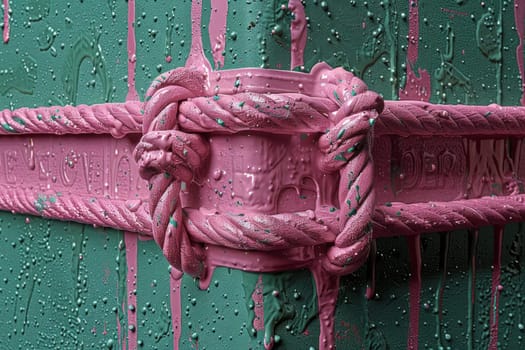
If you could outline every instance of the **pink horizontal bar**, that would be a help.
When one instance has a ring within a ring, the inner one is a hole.
[[[385,109],[374,125],[374,136],[395,135],[404,137],[415,136],[525,136],[525,107],[505,107],[497,105],[479,106],[455,105],[439,105],[416,101],[385,101]],[[97,105],[59,106],[5,110],[0,112],[0,135],[31,134],[111,134],[118,138],[128,133],[142,133],[142,103],[137,101],[130,101],[123,103],[110,103]],[[205,126],[200,126],[195,130],[190,127],[185,131],[199,131]],[[328,119],[325,125],[314,131],[328,127]]]

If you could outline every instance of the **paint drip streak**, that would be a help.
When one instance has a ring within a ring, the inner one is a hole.
[[[290,28],[291,40],[290,44],[291,48],[291,62],[290,69],[293,70],[293,69],[304,65],[304,54],[307,38],[307,24],[305,10],[302,1],[298,0],[289,0],[288,5],[289,10],[293,12],[293,19],[290,24]]]
[[[137,283],[136,284],[137,274],[137,234],[128,232],[124,232],[124,236],[125,240],[126,258],[127,273],[126,277],[127,285],[127,301],[128,309],[127,307],[128,327],[128,350],[137,350],[137,333],[136,294],[135,292]]]
[[[338,295],[340,279],[339,276],[334,276],[324,271],[320,264],[315,264],[310,268],[314,279],[317,293],[318,303],[318,313],[320,322],[319,345],[319,349],[335,349],[335,336],[334,332],[335,322],[334,318]]]
[[[469,231],[469,240],[468,244],[469,256],[468,281],[468,310],[467,339],[467,350],[473,350],[474,328],[474,315],[476,295],[475,293],[476,287],[476,263],[478,246],[478,242],[479,230],[475,230],[473,231]]]
[[[127,42],[128,64],[128,92],[126,97],[126,101],[138,101],[139,99],[136,89],[135,79],[136,59],[136,49],[135,26],[135,0],[128,0],[128,25]]]
[[[197,1],[192,1],[191,6],[192,30],[192,37],[190,53],[185,65],[188,67],[192,67],[202,69],[207,72],[211,71],[211,66],[204,54],[202,40],[202,32],[201,28],[202,22],[202,1],[196,0]]]
[[[3,32],[3,42],[6,43],[9,41],[9,30],[10,32],[9,23],[9,0],[5,0],[3,1],[4,13],[4,20],[3,25],[4,23]]]
[[[441,327],[443,312],[442,314],[443,302],[444,289],[447,273],[447,265],[449,249],[450,239],[450,232],[440,233],[440,260],[439,267],[441,274],[435,296],[435,304],[434,313],[436,316],[436,324],[437,346],[438,349],[444,348],[442,341]]]
[[[408,336],[407,349],[412,350],[418,349],[419,320],[420,308],[421,277],[421,272],[422,260],[420,246],[420,235],[416,235],[411,237],[407,237],[408,241],[411,276],[409,282],[409,331]]]
[[[375,293],[376,277],[376,263],[377,247],[376,240],[372,240],[370,249],[369,262],[367,266],[368,269],[367,274],[368,274],[367,279],[368,277],[366,293],[366,299],[370,300],[374,297]]]
[[[410,66],[416,63],[418,59],[418,53],[419,31],[419,19],[418,0],[409,0],[409,34],[408,32],[409,38],[407,48],[407,56],[408,62]]]
[[[180,292],[182,273],[171,267],[170,276],[170,303],[172,323],[173,335],[173,349],[179,349],[179,345],[181,334],[181,296]]]
[[[523,50],[524,43],[525,37],[525,4],[520,0],[514,0],[514,11],[515,27],[518,35],[519,43],[516,48],[516,58],[521,78],[522,92],[522,96],[520,100],[521,104],[525,106],[525,68]]]
[[[492,292],[490,310],[490,340],[488,350],[497,350],[499,317],[498,313],[499,309],[499,297],[502,289],[500,284],[501,278],[501,266],[502,244],[504,228],[502,227],[494,227],[494,251],[492,279]]]
[[[208,29],[210,42],[215,69],[221,69],[224,65],[224,57],[223,52],[225,51],[226,37],[226,30],[228,11],[228,1],[220,0],[211,0],[211,11]]]

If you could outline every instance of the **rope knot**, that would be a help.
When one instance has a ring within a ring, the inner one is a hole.
[[[213,80],[195,69],[179,68],[158,77],[147,92],[144,110],[143,136],[135,151],[135,158],[139,165],[141,176],[149,182],[150,190],[149,202],[154,237],[172,266],[191,275],[206,278],[204,246],[213,245],[240,250],[285,252],[300,247],[320,247],[321,254],[309,263],[317,265],[318,259],[327,272],[338,275],[350,273],[361,266],[368,254],[371,238],[370,219],[374,208],[373,169],[370,153],[370,134],[375,121],[384,108],[381,96],[367,90],[366,85],[352,74],[340,68],[334,69],[322,64],[314,67],[309,75],[300,73],[257,70],[255,80],[251,71],[219,71],[221,84],[212,89],[209,82]],[[241,215],[189,208],[182,208],[180,193],[183,185],[191,183],[210,153],[208,142],[203,136],[209,133],[234,134],[246,131],[263,134],[296,135],[303,132],[321,136],[316,140],[320,154],[317,165],[324,172],[339,173],[339,208],[321,206],[317,208],[298,212],[269,214],[247,211]],[[297,90],[293,87],[295,78]]]
[[[322,85],[326,96],[340,107],[329,114],[329,129],[320,138],[318,144],[322,155],[319,159],[318,165],[320,169],[326,172],[339,172],[340,178],[338,198],[340,205],[338,214],[339,232],[335,238],[334,245],[329,248],[322,262],[324,269],[331,273],[339,275],[351,273],[363,264],[368,255],[371,239],[371,220],[375,204],[375,194],[373,184],[374,172],[370,149],[371,145],[371,132],[377,118],[384,108],[384,102],[381,96],[374,92],[368,91],[363,81],[341,68],[337,68],[326,76]]]

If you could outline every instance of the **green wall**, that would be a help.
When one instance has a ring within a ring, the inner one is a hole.
[[[263,332],[252,332],[253,305],[247,304],[260,276],[223,268],[216,270],[208,289],[201,291],[193,279],[185,275],[181,285],[181,325],[172,324],[174,307],[169,267],[154,241],[112,230],[2,212],[0,220],[0,349],[60,349],[125,348],[166,349],[174,346],[173,328],[181,330],[180,349],[262,349]],[[127,0],[90,1],[22,0],[10,2],[10,41],[0,45],[0,104],[4,108],[125,101],[127,93]],[[521,81],[515,55],[518,38],[515,29],[512,1],[485,1],[485,6],[474,0],[427,1],[419,1],[419,58],[412,70],[424,69],[430,74],[431,102],[519,105]],[[362,76],[371,89],[381,92],[386,99],[396,99],[406,80],[406,62],[409,1],[324,1],[304,0],[310,25],[305,55],[305,71],[319,60],[346,67]],[[363,297],[367,284],[367,267],[342,280],[336,319],[336,340],[342,349],[405,349],[408,330],[408,301],[409,257],[405,238],[379,239],[376,272],[376,297],[369,301]],[[420,317],[420,349],[467,349],[469,260],[467,231],[451,232],[446,271],[440,265],[442,233],[423,236],[422,307]],[[498,311],[490,305],[493,246],[493,229],[485,227],[480,234],[476,278],[476,306],[473,312],[473,349],[487,349],[489,312],[499,312],[499,337],[502,349],[522,349],[525,342],[525,284],[522,271],[524,234],[520,224],[506,227],[502,261],[502,292]],[[289,69],[289,15],[280,12],[281,1],[229,1],[225,57],[225,68],[256,66]],[[140,97],[158,73],[184,64],[191,44],[190,1],[137,0],[135,24],[137,41],[136,86]],[[281,277],[290,293],[281,297],[286,307],[307,319],[316,307],[314,286],[309,273],[302,270],[289,279],[285,272]],[[302,321],[294,317],[275,326],[283,348],[317,349],[318,319],[313,320],[302,330]],[[480,35],[487,41],[496,40],[477,26],[491,7],[502,19],[501,60],[491,48],[479,49]],[[211,60],[206,20],[202,21],[206,53]],[[437,72],[443,63],[452,74],[440,79]],[[210,16],[209,0],[203,4],[203,19]],[[128,257],[136,243],[136,266]],[[283,35],[276,37],[269,32],[279,25]],[[445,287],[441,302],[436,294],[440,284]],[[261,277],[271,286],[273,276]]]

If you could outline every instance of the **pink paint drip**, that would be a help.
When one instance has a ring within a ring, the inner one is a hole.
[[[409,303],[409,329],[407,345],[407,350],[413,350],[418,349],[419,323],[420,305],[421,279],[421,268],[422,264],[420,246],[420,234],[407,238],[410,258],[410,262],[411,274],[409,282],[409,294],[410,298]]]
[[[288,7],[293,13],[293,19],[290,24],[291,44],[291,69],[302,66],[304,63],[304,54],[307,38],[307,24],[304,6],[300,0],[289,0]]]
[[[197,1],[192,1],[191,6],[192,30],[192,39],[190,52],[186,62],[186,67],[194,67],[208,73],[211,71],[211,66],[204,54],[202,40],[202,32],[201,28],[202,20],[202,0],[195,0]]]
[[[431,90],[430,75],[425,69],[418,69],[419,78],[417,77],[413,69],[414,65],[417,63],[418,57],[419,27],[419,17],[418,4],[417,0],[409,0],[409,28],[408,37],[407,60],[407,74],[405,88],[399,90],[399,98],[402,100],[415,100],[428,101],[430,100]]]
[[[212,48],[212,53],[214,61],[214,65],[215,69],[219,69],[224,66],[224,57],[223,53],[225,49],[226,37],[226,29],[228,10],[228,1],[220,0],[211,0],[211,14],[208,28],[209,34],[210,44]]]
[[[137,283],[137,234],[128,232],[124,232],[124,236],[126,253],[126,259],[127,273],[126,277],[127,285],[127,301],[128,309],[127,307],[128,331],[127,337],[128,343],[128,350],[137,350],[137,317],[136,310],[137,306],[136,299],[136,294],[135,292]]]
[[[136,89],[135,82],[136,53],[135,24],[135,0],[128,0],[128,32],[127,43],[128,65],[128,92],[126,97],[126,101],[138,101],[139,99]]]
[[[251,297],[254,303],[254,309],[255,317],[253,321],[253,326],[256,331],[264,330],[264,303],[263,286],[262,275],[259,276],[257,283]]]
[[[173,335],[173,349],[178,349],[181,335],[181,295],[180,293],[182,273],[176,269],[172,268],[170,272],[170,303],[172,323]]]
[[[314,264],[310,268],[316,285],[318,301],[318,313],[320,322],[319,345],[319,349],[335,349],[334,318],[338,295],[340,281],[340,277],[327,273],[322,267],[320,263]]]
[[[376,242],[377,241],[373,240],[371,246],[369,258],[368,269],[368,278],[366,291],[365,295],[368,300],[370,300],[374,297],[375,293],[376,281],[376,263],[377,247]]]
[[[3,1],[4,9],[4,18],[3,37],[3,42],[6,43],[9,41],[9,0],[5,0]]]
[[[525,106],[525,69],[523,52],[523,48],[525,37],[525,4],[520,0],[514,0],[514,16],[516,29],[518,36],[519,40],[519,44],[516,48],[516,58],[521,78],[522,84],[521,83],[522,91],[522,98],[520,99],[520,103]]]
[[[490,310],[490,333],[489,350],[498,350],[498,337],[499,315],[499,308],[500,294],[502,290],[502,286],[500,285],[501,277],[501,266],[502,244],[504,229],[503,227],[495,227],[494,238],[494,254],[493,261],[492,284],[492,292]]]

